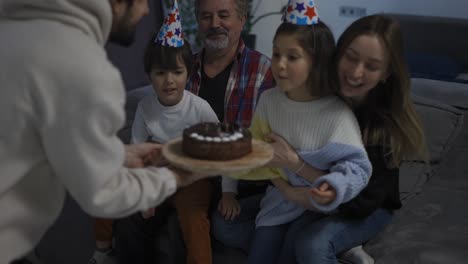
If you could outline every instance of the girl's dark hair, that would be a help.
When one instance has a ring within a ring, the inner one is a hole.
[[[292,24],[284,21],[278,28],[274,36],[274,40],[280,35],[291,35],[296,37],[301,46],[311,58],[312,64],[307,82],[311,88],[311,94],[314,96],[320,96],[320,97],[332,94],[337,90],[338,85],[336,69],[334,62],[335,43],[334,38],[332,33],[326,24],[320,21],[316,24],[307,26]]]
[[[190,45],[188,41],[184,40],[184,45],[180,48],[163,46],[155,42],[154,43],[154,38],[151,38],[147,46],[144,57],[144,68],[145,72],[149,75],[152,69],[157,67],[161,69],[168,70],[173,70],[177,69],[177,59],[179,55],[185,65],[189,77],[190,76],[193,63],[193,59],[192,52]]]

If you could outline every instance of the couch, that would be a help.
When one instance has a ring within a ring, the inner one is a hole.
[[[413,54],[436,54],[455,62],[461,67],[452,67],[462,72],[448,72],[444,69],[442,79],[440,72],[428,72],[426,67],[422,73],[414,71],[412,77],[428,77],[440,80],[412,78],[413,100],[424,124],[430,155],[430,167],[416,161],[406,161],[401,168],[400,186],[403,208],[397,212],[394,220],[383,233],[365,245],[365,249],[376,259],[376,263],[452,263],[468,263],[468,214],[465,209],[468,203],[468,179],[465,175],[468,169],[468,84],[459,83],[468,74],[468,53],[466,47],[468,36],[459,33],[467,30],[453,30],[453,28],[468,28],[468,20],[438,18],[391,14],[402,22],[407,51]],[[86,263],[93,250],[92,219],[80,210],[74,201],[68,197],[61,215],[34,252],[49,264],[59,263],[76,264]],[[150,86],[127,92],[126,113],[127,117],[126,124],[118,134],[124,142],[129,142],[132,121],[137,103],[143,97],[153,93]],[[169,225],[164,235],[157,239],[167,241],[167,257],[158,263],[183,263],[183,255],[170,250],[171,246],[179,247],[181,242],[177,237],[176,225]],[[238,250],[225,247],[214,241],[214,263],[233,264],[244,263],[245,255]],[[426,34],[428,27],[433,28],[435,23],[438,36],[435,42],[431,34]],[[441,67],[434,67],[428,70],[437,70]]]
[[[405,45],[405,49],[407,53],[407,59],[412,77],[421,78],[443,80],[453,82],[468,83],[468,53],[466,47],[468,47],[468,35],[460,33],[468,31],[468,19],[427,16],[400,14],[390,14],[401,23]]]
[[[467,82],[468,62],[468,54],[467,50],[468,36],[460,34],[468,29],[468,20],[451,18],[390,14],[400,21],[402,26],[407,54],[413,77],[424,77],[432,79],[412,78],[413,98],[424,125],[430,154],[430,170],[416,162],[405,162],[401,172],[401,197],[403,201],[403,208],[397,212],[394,220],[382,234],[365,245],[365,249],[380,263],[467,263],[468,255],[468,214],[465,209],[468,199],[468,179],[465,174],[468,170],[468,86]],[[438,34],[437,39],[428,33],[427,29]],[[419,68],[422,62],[431,66]],[[416,58],[423,60],[410,61]]]
[[[402,26],[408,62],[411,68],[412,80],[412,99],[422,120],[426,134],[430,160],[429,166],[418,161],[410,160],[404,162],[401,169],[400,184],[400,194],[403,204],[402,209],[397,212],[393,221],[383,233],[365,245],[365,250],[371,254],[378,263],[467,263],[468,255],[468,213],[465,209],[468,202],[468,177],[464,176],[468,169],[468,106],[468,84],[463,83],[468,72],[468,54],[467,50],[468,36],[459,33],[468,30],[468,20],[447,18],[394,14],[389,14],[398,20]],[[214,241],[214,263],[242,263],[246,256],[238,250],[225,247]],[[127,107],[128,126],[130,127],[135,104],[140,98],[152,92],[147,86],[129,93]],[[434,39],[432,35],[427,33],[428,27],[437,31],[438,37]],[[121,131],[124,139],[129,137],[128,127]],[[419,67],[424,64],[432,64],[431,67]]]
[[[403,164],[400,177],[400,188],[403,205],[402,209],[398,211],[393,221],[382,234],[365,245],[365,249],[380,263],[467,263],[468,255],[467,247],[468,243],[468,213],[465,209],[468,201],[468,178],[465,174],[468,170],[468,111],[468,86],[449,82],[421,79],[413,79],[414,102],[423,122],[426,134],[430,157],[430,169],[418,162],[408,161]],[[444,94],[442,97],[436,91]]]
[[[365,249],[376,259],[377,263],[452,263],[465,263],[468,258],[468,213],[465,209],[468,201],[468,178],[465,174],[468,170],[468,125],[464,125],[468,120],[468,85],[464,84],[424,79],[412,79],[413,101],[424,124],[430,156],[430,167],[418,161],[406,161],[401,168],[400,187],[403,208],[398,211],[393,221],[383,233],[365,245]],[[35,253],[46,263],[85,263],[87,258],[91,255],[94,245],[92,237],[92,219],[81,211],[72,199],[67,198],[62,214],[37,248]],[[184,263],[182,252],[175,252],[171,249],[183,247],[176,225],[176,217],[171,216],[170,223],[158,239],[166,247],[160,250],[165,253],[164,260],[158,263]],[[126,108],[127,122],[119,134],[124,142],[129,142],[133,118],[137,103],[142,98],[153,93],[151,87],[147,86],[128,92]],[[214,251],[214,264],[238,264],[245,262],[245,254],[238,250],[225,247],[215,241],[213,245]]]
[[[468,170],[468,126],[463,126],[464,121],[468,121],[468,84],[463,84],[434,80],[413,78],[412,81],[413,101],[422,120],[426,134],[430,160],[429,166],[417,160],[406,160],[401,168],[400,185],[401,198],[403,202],[403,208],[397,212],[394,220],[382,234],[365,245],[365,249],[380,263],[465,263],[468,258],[468,224],[468,213],[465,209],[468,199],[468,178],[464,175]],[[127,123],[120,136],[125,140],[129,140],[132,118],[137,103],[142,97],[153,94],[151,87],[147,86],[128,92],[127,109]],[[215,263],[244,263],[245,255],[239,250],[225,247],[214,241],[214,257]]]

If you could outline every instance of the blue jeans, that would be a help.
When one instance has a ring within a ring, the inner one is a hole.
[[[379,208],[369,216],[363,219],[347,219],[336,215],[326,216],[311,212],[307,212],[300,217],[291,224],[286,235],[281,253],[277,263],[305,263],[309,264],[320,263],[338,263],[336,255],[352,248],[356,246],[361,245],[375,236],[391,221],[393,214],[390,210]]]
[[[255,219],[260,207],[260,202],[264,194],[259,194],[261,195],[250,196],[243,199],[239,200],[241,210],[239,215],[233,220],[225,220],[223,216],[216,210],[211,214],[211,232],[214,238],[222,243],[226,246],[237,248],[242,250],[246,253],[249,253],[250,242],[255,230]]]
[[[216,210],[212,215],[211,221],[212,233],[215,239],[223,243],[224,245],[241,249],[248,254],[248,258],[247,263],[257,264],[258,263],[273,263],[275,262],[282,247],[284,237],[288,229],[289,224],[267,227],[261,227],[255,228],[255,219],[260,208],[260,204],[263,194],[252,196],[239,200],[241,211],[238,217],[233,220],[227,221]]]
[[[283,245],[285,235],[288,230],[289,224],[282,224],[284,225],[272,226],[262,226],[256,228],[253,236],[247,260],[247,264],[270,263],[275,263],[277,259]]]

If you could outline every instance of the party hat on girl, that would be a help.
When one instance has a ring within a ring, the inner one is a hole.
[[[311,0],[289,0],[288,4],[286,8],[285,13],[283,17],[283,21],[286,22],[299,25],[311,25],[319,23],[319,17],[317,13],[316,4],[315,6],[315,1]]]

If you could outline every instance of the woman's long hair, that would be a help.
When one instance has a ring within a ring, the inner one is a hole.
[[[337,41],[337,63],[343,56],[345,51],[350,45],[353,40],[362,35],[374,36],[381,40],[388,57],[388,78],[369,91],[364,103],[360,106],[357,114],[361,119],[364,145],[383,145],[388,151],[389,167],[398,167],[404,159],[418,159],[427,162],[427,151],[423,127],[412,102],[410,94],[410,78],[404,57],[403,38],[399,23],[394,19],[384,15],[373,15],[359,19],[350,25]]]

